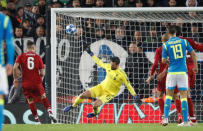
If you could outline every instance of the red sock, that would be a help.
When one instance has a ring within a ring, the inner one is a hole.
[[[37,115],[37,109],[35,105],[35,103],[31,103],[30,105],[29,103],[29,107],[31,111],[33,116],[36,117]]]
[[[164,101],[161,97],[161,99],[158,99],[159,109],[160,107],[161,115],[165,114],[164,113]]]
[[[181,101],[179,100],[175,100],[176,109],[177,111],[177,115],[181,115],[182,114],[181,111],[182,113],[181,108]]]
[[[42,99],[42,102],[44,106],[49,113],[52,113],[50,104],[47,98],[43,98],[45,99]]]
[[[187,98],[188,102],[189,115],[190,117],[194,117],[194,105],[191,98]]]

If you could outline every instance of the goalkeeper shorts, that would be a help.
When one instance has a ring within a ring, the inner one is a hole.
[[[97,98],[101,100],[103,104],[107,103],[115,97],[103,89],[104,88],[100,85],[102,84],[99,84],[95,86],[89,89],[89,90],[91,93],[91,97],[93,98]]]

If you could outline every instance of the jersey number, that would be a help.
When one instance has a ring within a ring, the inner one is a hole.
[[[183,58],[182,48],[181,44],[176,44],[178,45],[174,45],[170,47],[173,48],[173,52],[175,60],[176,59]]]
[[[34,68],[34,58],[32,57],[28,57],[27,62],[27,66],[29,70],[33,70]]]

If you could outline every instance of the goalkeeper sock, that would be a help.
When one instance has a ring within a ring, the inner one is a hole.
[[[164,118],[168,118],[169,112],[170,110],[172,97],[170,96],[166,96],[166,98],[164,108]]]
[[[194,106],[193,102],[191,98],[187,98],[188,103],[189,115],[190,117],[194,117]]]
[[[159,109],[160,107],[161,115],[165,114],[164,113],[164,102],[163,98],[159,99],[158,98]]]
[[[182,98],[181,101],[182,110],[183,120],[184,122],[188,122],[188,105],[187,98]]]
[[[29,107],[31,111],[33,116],[36,117],[37,115],[37,109],[34,102],[32,103],[31,104],[30,102]]]
[[[79,95],[75,100],[73,104],[73,107],[75,107],[80,103],[82,103],[83,99],[79,98],[81,97]]]
[[[177,115],[180,115],[181,113],[181,101],[179,100],[175,100],[175,104],[177,112]]]
[[[47,109],[51,109],[51,108],[48,98],[43,98],[42,101],[43,104],[47,111],[49,110]]]
[[[99,107],[95,108],[93,108],[95,116],[96,115],[99,113]]]
[[[4,106],[4,99],[0,99],[0,131],[2,131],[2,125],[4,121],[4,116],[3,112]]]

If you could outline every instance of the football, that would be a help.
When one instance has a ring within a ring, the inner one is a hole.
[[[66,26],[66,32],[69,34],[75,34],[76,33],[76,29],[75,25],[71,24],[70,24]]]

